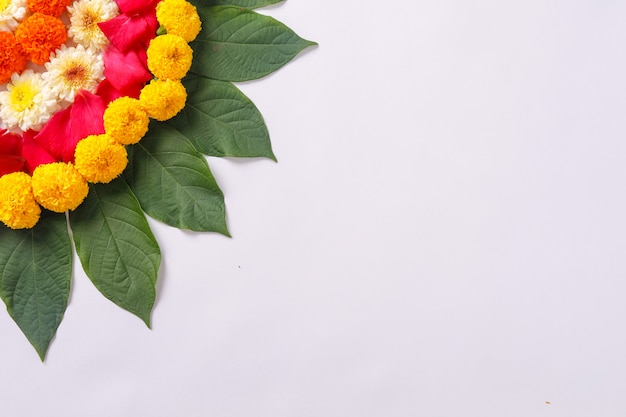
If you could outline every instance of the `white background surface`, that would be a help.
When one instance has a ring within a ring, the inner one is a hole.
[[[443,417],[626,416],[626,217],[626,124],[626,3],[615,0],[450,0],[377,2],[368,0],[290,0],[282,5],[263,10],[319,44],[271,77],[239,86],[264,113],[279,163],[263,160],[209,160],[225,195],[232,240],[218,235],[183,232],[151,222],[164,255],[152,330],[99,295],[77,265],[69,307],[44,365],[6,313],[0,316],[0,395],[3,417],[57,416],[72,417],[399,417],[408,416]]]

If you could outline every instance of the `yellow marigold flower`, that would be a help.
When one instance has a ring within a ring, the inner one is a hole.
[[[193,41],[201,30],[201,21],[195,7],[185,0],[163,0],[158,4],[156,9],[157,19],[161,25],[168,33],[180,36],[188,42]]]
[[[192,61],[193,50],[181,36],[170,34],[158,36],[151,40],[147,52],[147,64],[149,69],[157,78],[164,79],[182,79],[187,73],[191,67]]]
[[[106,132],[112,139],[121,144],[127,145],[139,142],[148,130],[149,120],[148,115],[139,100],[129,97],[120,97],[109,104],[104,113],[104,127]]]
[[[81,140],[77,145],[75,151],[75,164],[76,168],[83,176],[87,181],[94,183],[107,183],[111,181],[121,174],[128,163],[127,152],[124,146],[114,142],[106,133],[99,135],[91,135]]]
[[[157,79],[152,81],[141,90],[140,97],[140,102],[146,110],[149,116],[159,121],[167,120],[173,117],[184,108],[187,95],[185,88],[179,80],[161,80]]]
[[[84,177],[80,174],[72,164],[57,162],[38,166],[33,173],[32,179],[33,193],[36,200],[40,205],[49,210],[56,212],[64,212],[68,210],[73,210],[80,205],[87,195],[89,190],[87,182]]]
[[[16,39],[20,43],[28,58],[36,64],[42,65],[49,60],[50,54],[66,42],[67,38],[67,31],[65,25],[59,18],[47,15],[37,12],[26,18],[17,28],[15,32]]]
[[[32,228],[38,221],[40,217],[41,211],[40,207],[35,200],[32,189],[32,182],[31,178],[28,174],[21,172],[14,172],[0,177],[0,220],[10,228],[17,229]]]

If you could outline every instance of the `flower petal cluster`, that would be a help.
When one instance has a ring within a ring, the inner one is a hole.
[[[42,0],[31,0],[32,7],[50,14],[35,11],[18,25],[14,39],[16,53],[0,55],[0,64],[8,68],[13,64],[18,70],[5,70],[11,74],[7,90],[0,93],[0,128],[21,132],[19,136],[8,132],[0,136],[0,179],[8,177],[5,181],[29,178],[29,185],[14,187],[25,195],[20,206],[14,197],[5,196],[4,211],[16,213],[1,216],[0,220],[13,228],[31,227],[36,223],[35,216],[23,213],[35,213],[41,207],[57,212],[73,210],[82,203],[89,190],[88,183],[107,183],[118,177],[129,163],[125,145],[137,143],[147,133],[150,118],[162,121],[169,119],[184,109],[187,93],[181,81],[191,67],[193,52],[188,43],[201,30],[196,8],[183,0],[163,0],[157,21],[157,0],[77,0],[67,8],[71,24],[69,32],[57,25],[61,21],[52,15],[67,0],[53,0],[46,9]],[[27,60],[44,65],[46,70],[43,74],[21,69],[13,61],[21,63]],[[0,35],[0,44],[12,45],[12,34]],[[168,33],[156,36],[156,30],[160,24]],[[65,45],[68,34],[76,45]]]
[[[19,23],[26,15],[26,0],[2,0],[0,3],[0,32],[11,32],[15,30]]]
[[[168,79],[164,80],[158,79],[154,79],[147,86],[142,89],[140,97],[140,101],[146,110],[149,116],[159,121],[164,121],[173,117],[184,108],[185,102],[187,97],[185,88],[179,80],[172,80]]]
[[[0,115],[5,125],[3,128],[13,129],[18,128],[24,131],[31,129],[38,129],[46,122],[50,119],[52,115],[59,107],[56,100],[56,96],[44,81],[40,73],[36,73],[31,70],[26,70],[20,75],[14,73],[11,79],[11,83],[7,85],[7,91],[0,92]]]
[[[27,0],[28,10],[32,13],[40,13],[46,15],[57,17],[60,17],[72,0]]]
[[[129,97],[120,97],[109,104],[103,115],[104,128],[108,135],[120,144],[129,145],[139,142],[143,136],[147,133],[149,124],[149,117],[145,109],[139,100]]]
[[[10,80],[12,75],[15,73],[21,73],[26,68],[27,62],[24,50],[13,34],[9,32],[0,32],[0,83],[3,84]]]
[[[38,221],[40,217],[41,211],[40,207],[35,200],[32,191],[32,179],[28,174],[21,172],[14,172],[0,177],[0,220],[10,228],[15,229],[32,228]]]
[[[80,141],[76,147],[75,156],[75,166],[79,173],[88,181],[94,183],[108,183],[120,175],[126,167],[128,162],[127,152],[124,146],[114,141],[111,137],[106,134],[92,135]]]
[[[80,44],[87,48],[98,50],[107,44],[108,40],[97,24],[111,19],[118,15],[119,11],[116,3],[111,0],[77,0],[70,6],[67,9],[70,15],[70,27],[67,34],[78,44]]]
[[[193,41],[199,33],[201,29],[201,22],[199,16],[195,7],[185,0],[163,0],[157,5],[156,12],[156,16],[161,26],[170,34],[174,34],[180,36],[188,42]]]
[[[182,37],[172,34],[164,34],[155,38],[151,41],[147,50],[147,64],[149,69],[157,78],[178,80],[183,78],[190,69],[192,62],[193,50]]]
[[[34,170],[32,177],[33,194],[36,201],[43,207],[52,211],[61,213],[69,210],[73,210],[80,205],[87,196],[89,188],[86,180],[76,169],[71,163],[58,162],[41,165]]]
[[[22,46],[29,60],[37,64],[42,65],[48,61],[51,53],[62,46],[67,41],[67,31],[62,21],[57,17],[52,16],[37,12],[27,17],[17,28],[15,32],[15,37]]]
[[[43,75],[44,79],[59,99],[73,102],[75,93],[82,90],[94,91],[98,84],[104,77],[104,64],[102,55],[90,48],[86,49],[82,44],[75,47],[67,47],[64,45],[52,56],[50,60],[44,67],[48,70]]]

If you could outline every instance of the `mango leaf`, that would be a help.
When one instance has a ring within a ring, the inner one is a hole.
[[[277,70],[294,58],[300,51],[317,43],[303,39],[282,23],[268,16],[262,15],[250,10],[228,6],[198,7],[198,12],[203,23],[202,30],[196,39],[190,44],[195,52],[191,72],[215,79],[227,81],[243,81],[261,78]]]
[[[281,2],[282,0],[192,0],[191,3],[198,7],[205,6],[209,6],[228,5],[242,7],[249,9],[253,9],[262,7]]]
[[[107,184],[91,184],[87,199],[74,211],[70,213],[70,218],[76,250],[84,270],[97,289],[107,298],[119,306],[136,315],[150,327],[150,314],[154,303],[156,292],[155,288],[160,261],[160,250],[137,200],[123,179],[117,179]]]
[[[128,182],[146,213],[152,217],[177,228],[199,231],[214,231],[229,236],[226,224],[224,197],[213,176],[205,159],[182,134],[169,125],[152,121],[148,134],[139,143],[128,148],[130,162],[125,172]]]
[[[5,303],[8,311],[39,355],[43,362],[50,342],[53,338],[66,310],[70,289],[72,266],[72,248],[65,215],[44,211],[38,224],[33,229],[13,230],[4,227],[0,228],[0,296]]]
[[[198,151],[210,156],[257,157],[267,157],[276,160],[271,148],[269,134],[262,116],[254,104],[236,87],[232,83],[195,76],[191,76],[182,80],[189,94],[185,108],[174,118],[167,122],[189,139]]]

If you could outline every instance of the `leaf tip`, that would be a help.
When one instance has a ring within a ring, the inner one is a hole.
[[[47,351],[47,346],[45,347],[35,347],[35,349],[42,363],[45,363],[45,359]]]

